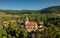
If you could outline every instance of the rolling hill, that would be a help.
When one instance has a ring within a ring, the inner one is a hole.
[[[40,10],[1,10],[0,8],[0,12],[2,12],[8,14],[30,14],[35,13],[46,14],[52,14],[57,13],[55,14],[60,14],[60,6],[50,6],[52,7],[48,7]]]
[[[46,8],[45,8],[41,10],[40,9],[40,13],[45,14],[49,14],[56,13],[60,14],[60,6],[54,6]]]

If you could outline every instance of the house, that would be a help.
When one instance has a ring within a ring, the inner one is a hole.
[[[40,22],[38,26],[38,30],[41,32],[44,30],[43,27],[44,22]]]
[[[35,22],[28,22],[26,26],[26,28],[28,32],[35,31],[37,30],[37,23]]]

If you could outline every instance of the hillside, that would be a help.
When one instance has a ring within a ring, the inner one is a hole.
[[[29,14],[36,13],[47,14],[56,14],[54,13],[59,14],[60,14],[60,6],[53,6],[39,10],[1,10],[0,8],[0,12],[2,12],[8,14]]]
[[[41,10],[39,11],[44,14],[44,13],[47,14],[57,13],[60,14],[60,6],[51,6],[53,7],[49,7]]]

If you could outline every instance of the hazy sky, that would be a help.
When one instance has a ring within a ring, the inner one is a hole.
[[[20,10],[28,9],[29,10],[36,10],[41,9],[52,6],[60,5],[60,0],[0,0],[0,9],[7,9],[5,10],[9,9]]]

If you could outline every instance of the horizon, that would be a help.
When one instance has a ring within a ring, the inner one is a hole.
[[[51,7],[56,7],[54,6],[48,6],[50,7],[46,7],[41,9],[0,9],[1,10],[40,10]],[[59,6],[58,4],[57,6]]]
[[[0,9],[7,10],[40,10],[48,7],[55,6],[60,6],[60,0],[0,0]]]

